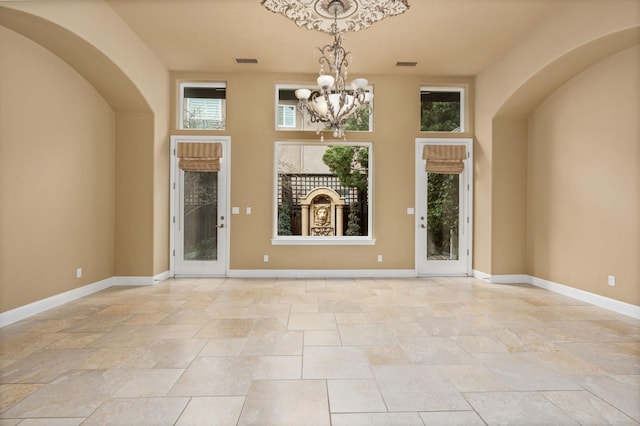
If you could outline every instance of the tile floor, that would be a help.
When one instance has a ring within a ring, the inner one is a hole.
[[[527,285],[492,285],[470,278],[430,279],[272,280],[215,279],[170,280],[150,287],[114,287],[0,329],[0,426],[143,425],[385,425],[636,425],[640,423],[640,321]]]

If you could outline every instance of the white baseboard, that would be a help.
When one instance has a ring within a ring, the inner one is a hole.
[[[369,270],[362,269],[352,270],[308,270],[297,269],[293,270],[229,270],[227,276],[231,278],[404,278],[417,277],[415,269],[407,270],[390,269],[386,270],[381,269]]]
[[[635,305],[620,301],[565,285],[546,280],[528,275],[492,275],[474,270],[474,277],[495,284],[528,284],[560,294],[603,308],[640,320],[640,306]]]
[[[640,320],[640,306],[638,306],[599,295],[582,290],[549,281],[534,277],[530,277],[532,285],[552,291],[585,302]]]
[[[110,287],[114,284],[114,278],[109,278],[55,295],[23,306],[4,312],[0,313],[0,328],[16,322],[38,314],[45,311],[92,294]]]
[[[159,283],[169,278],[169,271],[166,271],[160,274],[159,274],[152,277],[148,276],[119,276],[113,277],[113,285],[122,286],[137,286],[154,285]]]

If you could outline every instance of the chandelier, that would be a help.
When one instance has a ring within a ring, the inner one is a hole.
[[[295,90],[295,96],[299,100],[298,109],[307,114],[311,122],[318,124],[318,129],[332,130],[334,138],[345,138],[345,127],[350,119],[361,125],[364,118],[369,116],[372,111],[373,94],[367,91],[368,81],[363,78],[353,79],[350,89],[346,83],[351,54],[342,47],[345,31],[356,31],[370,27],[374,23],[386,17],[401,14],[409,8],[407,0],[262,0],[262,5],[272,12],[279,13],[294,21],[298,26],[331,34],[334,38],[332,43],[318,48],[321,55],[319,59],[320,66],[319,75],[317,79],[318,89],[314,90],[303,88]]]

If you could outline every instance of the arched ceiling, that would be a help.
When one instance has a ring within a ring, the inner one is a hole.
[[[136,87],[121,69],[99,50],[83,39],[66,29],[49,21],[21,11],[3,7],[0,3],[0,24],[30,39],[46,48],[66,62],[94,86],[116,112],[151,112],[149,105]]]

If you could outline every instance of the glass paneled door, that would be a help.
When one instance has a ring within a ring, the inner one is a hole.
[[[228,149],[227,139],[203,137],[172,137],[172,272],[174,276],[225,276],[226,270],[227,224],[226,182],[227,164],[225,159]]]
[[[471,157],[471,140],[463,139],[419,139],[416,145],[416,266],[419,275],[471,275]]]

